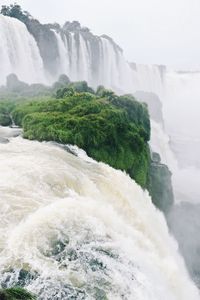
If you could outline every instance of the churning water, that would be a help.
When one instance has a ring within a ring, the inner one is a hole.
[[[170,300],[199,299],[199,293],[189,278],[182,259],[178,254],[176,242],[170,237],[164,217],[153,205],[149,196],[132,180],[125,174],[102,163],[98,163],[88,158],[79,150],[73,149],[80,157],[72,155],[56,145],[25,140],[20,137],[10,138],[10,142],[6,144],[0,144],[0,208],[1,212],[0,227],[0,277],[2,286],[12,286],[19,283],[38,295],[39,299],[107,299]]]

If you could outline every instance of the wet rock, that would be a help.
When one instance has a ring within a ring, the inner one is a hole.
[[[148,190],[152,198],[154,205],[166,214],[169,212],[174,202],[174,197],[172,184],[171,179],[172,174],[171,173],[168,167],[160,162],[160,155],[157,153],[152,153],[151,157],[151,161],[149,171],[149,177]]]

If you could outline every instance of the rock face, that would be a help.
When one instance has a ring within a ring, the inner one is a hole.
[[[145,102],[148,106],[151,118],[158,123],[162,124],[163,125],[164,123],[162,111],[162,104],[159,98],[156,94],[148,92],[138,91],[134,94],[134,95],[138,101],[140,101]]]
[[[168,167],[165,165],[161,163],[160,157],[158,153],[152,153],[151,158],[151,162],[149,170],[149,180],[148,189],[153,201],[154,205],[157,207],[166,214],[168,213],[173,204],[174,200],[173,190],[172,186],[171,177],[171,173]]]
[[[76,21],[70,22],[66,22],[62,28],[59,24],[41,24],[38,20],[32,19],[27,19],[25,23],[29,32],[33,35],[38,45],[45,69],[54,78],[55,74],[60,75],[61,70],[64,74],[69,74],[72,79],[83,79],[88,70],[82,70],[85,64],[90,64],[91,69],[91,73],[93,77],[92,82],[96,83],[100,81],[99,74],[99,67],[101,63],[104,44],[103,41],[108,41],[116,52],[122,52],[121,48],[109,37],[105,35],[99,37],[92,34],[89,29],[85,27],[81,27],[80,23]],[[78,78],[78,74],[80,74],[80,78]],[[89,80],[89,77],[84,79]]]
[[[7,76],[6,84],[6,88],[7,87],[9,91],[14,92],[18,92],[22,90],[24,90],[28,88],[28,84],[27,84],[24,82],[20,81],[16,75],[15,74],[11,74]]]
[[[28,19],[25,23],[29,31],[34,37],[36,41],[39,48],[41,57],[42,57],[45,69],[49,71],[50,74],[54,74],[55,70],[57,69],[58,61],[59,54],[58,47],[55,35],[53,31],[55,28],[55,26],[46,24],[45,25],[41,24],[38,20],[32,19]]]

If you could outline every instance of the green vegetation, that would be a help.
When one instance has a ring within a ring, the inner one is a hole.
[[[12,122],[9,116],[8,115],[0,114],[0,125],[5,126],[9,126],[13,123]]]
[[[21,5],[19,5],[15,3],[16,4],[12,4],[8,6],[6,5],[2,5],[0,13],[6,16],[7,16],[19,19],[20,20],[23,22],[29,19],[31,16],[27,11],[23,11],[21,7],[19,6]]]
[[[155,205],[163,211],[167,213],[173,202],[173,192],[171,182],[171,174],[167,166],[161,164],[155,153],[151,159],[148,143],[150,136],[150,124],[148,112],[146,104],[140,103],[131,95],[117,96],[113,91],[105,89],[102,85],[97,88],[96,92],[88,86],[87,82],[83,81],[79,82],[70,82],[69,78],[65,75],[61,75],[58,80],[50,87],[42,85],[28,85],[22,82],[13,74],[7,76],[7,83],[5,87],[0,88],[0,99],[5,99],[0,101],[0,125],[6,126],[12,124],[12,118],[17,126],[23,127],[25,138],[33,140],[46,141],[54,141],[65,144],[74,144],[85,150],[89,156],[98,161],[104,162],[117,169],[124,170],[141,186],[148,189]]]
[[[14,103],[10,101],[11,102],[5,101],[0,101],[0,125],[3,126],[10,126],[12,123],[12,118],[11,120],[10,113],[13,108],[14,110]]]
[[[75,144],[86,151],[88,155],[95,159],[106,163],[117,169],[124,170],[143,187],[146,187],[148,175],[149,161],[150,160],[148,142],[150,134],[150,126],[148,112],[146,106],[137,102],[132,96],[116,96],[113,92],[105,90],[100,96],[87,86],[86,82],[70,84],[66,87],[57,91],[56,96],[63,97],[59,99],[36,100],[20,103],[12,110],[12,116],[16,124],[23,127],[24,131],[24,137],[32,140],[47,141],[54,141],[66,144]]]
[[[31,294],[24,289],[19,287],[15,287],[13,288],[4,289],[0,290],[0,299],[3,300],[34,300],[37,298]]]

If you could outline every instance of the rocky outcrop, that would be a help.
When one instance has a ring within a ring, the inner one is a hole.
[[[174,202],[173,187],[172,189],[171,175],[172,175],[169,169],[166,165],[162,164],[161,161],[160,157],[158,153],[152,153],[151,156],[151,161],[149,171],[149,178],[148,189],[153,201],[154,205],[157,207],[166,214],[169,212]]]
[[[38,20],[32,19],[27,19],[25,23],[29,31],[34,37],[38,45],[45,69],[51,74],[55,74],[54,73],[57,68],[58,64],[59,53],[55,35],[53,32],[54,29],[57,29],[57,27],[53,25],[49,24],[41,24]]]
[[[138,91],[134,94],[134,95],[137,100],[140,101],[145,102],[148,106],[149,112],[152,119],[163,126],[164,124],[162,109],[162,103],[158,96],[156,94],[148,92]]]
[[[28,84],[19,80],[18,78],[15,74],[11,74],[7,76],[6,85],[7,89],[12,92],[21,92],[19,91],[24,90],[28,88]]]

